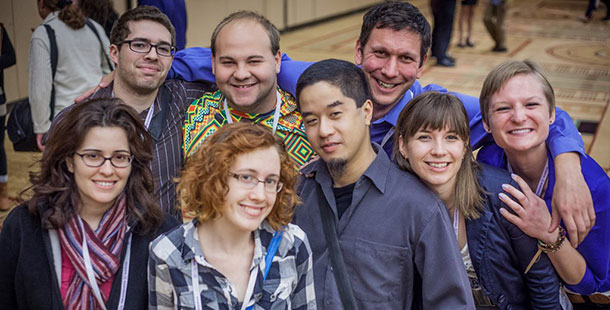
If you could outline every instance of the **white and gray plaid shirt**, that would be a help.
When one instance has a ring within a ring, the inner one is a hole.
[[[243,302],[239,302],[235,292],[235,288],[226,277],[205,260],[196,231],[197,220],[195,219],[159,237],[150,244],[149,271],[149,309],[194,309],[194,301],[191,272],[191,263],[193,259],[197,262],[202,303],[203,309],[243,309]],[[255,248],[251,269],[251,277],[256,273],[257,277],[251,297],[245,301],[246,306],[254,305],[254,309],[316,309],[311,250],[305,234],[297,225],[289,224],[285,227],[283,235],[264,284],[262,283],[265,255],[274,233],[266,219],[254,233]]]

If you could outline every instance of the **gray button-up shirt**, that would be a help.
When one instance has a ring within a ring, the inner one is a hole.
[[[342,217],[338,220],[333,190],[333,182],[324,162],[320,160],[303,168],[299,186],[299,193],[304,203],[295,209],[295,222],[308,234],[314,258],[314,279],[317,304],[319,309],[338,309],[342,308],[322,227],[318,205],[319,184],[335,216],[338,237],[348,273],[359,309],[474,309],[470,286],[446,209],[440,200],[414,176],[398,168],[383,151],[374,145],[377,157],[355,184],[352,203]]]

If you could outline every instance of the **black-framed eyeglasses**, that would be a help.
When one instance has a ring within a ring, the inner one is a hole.
[[[83,153],[83,154],[75,152],[76,155],[80,156],[86,166],[91,167],[101,167],[108,159],[112,165],[116,168],[124,168],[128,167],[131,163],[134,155],[126,154],[122,154],[120,153],[114,154],[110,157],[105,157],[98,153]]]
[[[283,183],[276,179],[272,178],[268,178],[264,180],[260,180],[251,174],[242,174],[230,172],[229,173],[230,176],[235,178],[241,184],[246,188],[251,189],[255,188],[259,183],[263,183],[265,191],[269,193],[275,193],[280,192],[283,187]]]
[[[176,51],[177,51],[176,47],[170,44],[166,43],[153,44],[146,40],[137,39],[133,40],[125,40],[118,43],[122,44],[126,43],[132,51],[137,53],[148,54],[153,47],[154,47],[158,55],[168,57],[175,55]]]

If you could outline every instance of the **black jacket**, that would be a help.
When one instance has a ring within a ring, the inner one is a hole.
[[[24,205],[15,208],[6,219],[0,237],[0,309],[41,309],[58,310],[63,309],[63,304],[54,267],[50,240],[48,230],[41,227],[41,218],[32,216]],[[125,309],[148,309],[147,265],[149,249],[149,243],[162,233],[178,226],[178,221],[167,215],[158,231],[143,236],[136,233],[133,234]],[[122,268],[115,275],[110,295],[106,305],[107,309],[117,309],[120,292]],[[121,267],[125,254],[123,250],[121,256]]]

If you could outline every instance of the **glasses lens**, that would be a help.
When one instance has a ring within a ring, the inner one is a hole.
[[[131,162],[132,157],[130,155],[124,154],[115,154],[110,159],[113,166],[117,167],[121,167],[121,168],[129,166]]]
[[[157,53],[162,56],[170,56],[174,54],[175,48],[172,46],[168,44],[161,44],[156,46]]]
[[[151,47],[150,43],[146,41],[138,40],[134,40],[129,43],[130,48],[135,52],[142,53],[147,53],[150,51]]]
[[[104,159],[101,155],[92,153],[93,154],[85,154],[81,156],[83,160],[84,163],[88,166],[94,167],[98,167],[102,165],[105,160]]]

